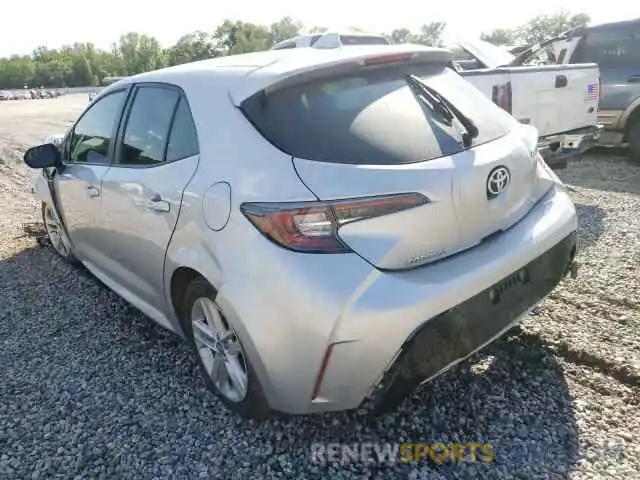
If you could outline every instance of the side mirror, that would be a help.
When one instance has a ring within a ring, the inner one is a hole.
[[[28,166],[35,169],[40,169],[52,167],[59,167],[62,165],[61,160],[61,155],[58,147],[51,143],[48,143],[30,148],[25,153],[23,159]]]

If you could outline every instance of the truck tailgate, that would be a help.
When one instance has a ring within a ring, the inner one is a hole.
[[[537,127],[541,137],[578,129],[596,124],[599,98],[599,67],[595,64],[580,64],[576,65],[558,65],[509,67],[513,99],[513,116],[520,121],[532,116],[528,121]]]
[[[502,67],[495,69],[476,70],[462,73],[464,77],[491,98],[493,86],[500,86],[510,81],[511,93],[511,114],[518,121],[536,127],[541,137],[562,133],[596,124],[599,98],[599,69],[597,64],[577,64],[575,65],[557,65]]]

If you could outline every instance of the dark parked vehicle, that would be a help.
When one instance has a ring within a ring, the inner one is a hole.
[[[634,158],[640,160],[640,19],[597,25],[574,32],[571,36],[556,43],[554,49],[561,63],[574,63],[593,62],[598,63],[601,74],[601,92],[585,92],[585,95],[600,94],[598,122],[602,124],[605,130],[601,138],[601,143],[612,145],[628,144]]]

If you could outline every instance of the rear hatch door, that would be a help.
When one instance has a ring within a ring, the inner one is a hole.
[[[306,83],[273,93],[267,99],[242,107],[245,113],[262,134],[280,149],[292,155],[294,166],[301,180],[322,201],[368,197],[417,192],[428,198],[428,203],[398,212],[348,223],[340,227],[338,235],[349,247],[372,264],[382,269],[405,269],[431,262],[476,245],[488,236],[507,228],[528,212],[539,195],[534,154],[537,137],[534,130],[521,125],[453,71],[443,66],[397,66],[371,69],[362,68],[352,73]],[[453,103],[478,126],[479,134],[470,147],[462,146],[462,127],[455,121],[449,124],[424,103],[408,86],[404,77],[409,70]]]

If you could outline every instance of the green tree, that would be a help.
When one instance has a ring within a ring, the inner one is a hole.
[[[410,30],[406,28],[400,28],[392,31],[389,37],[391,43],[398,44],[409,43],[413,43],[414,36]]]
[[[302,23],[287,16],[276,22],[271,24],[270,29],[271,40],[272,44],[294,37],[299,36],[302,28]]]
[[[437,22],[432,22],[422,25],[417,35],[414,38],[412,42],[429,46],[441,46],[442,44],[441,36],[446,26],[445,22],[435,21]]]
[[[406,28],[401,28],[393,30],[389,36],[391,43],[414,43],[429,46],[442,46],[441,36],[446,26],[446,22],[439,22],[437,21],[422,25],[417,33],[412,32]]]
[[[10,88],[14,89],[21,88],[26,84],[30,84],[33,79],[35,71],[35,66],[33,60],[28,56],[14,56],[8,59],[3,59],[3,63],[0,64],[0,86],[4,86],[4,88]]]
[[[71,81],[69,82],[69,86],[85,86],[94,84],[94,76],[88,59],[86,55],[77,54],[73,56],[72,60]]]
[[[122,59],[126,75],[132,75],[164,67],[166,63],[164,56],[164,52],[156,38],[134,32],[130,32],[121,36],[119,42],[117,49]]]
[[[575,27],[579,27],[588,25],[590,21],[590,17],[585,13],[571,14],[565,10],[552,15],[540,15],[534,18],[524,25],[519,30],[519,36],[525,43],[530,44],[536,43]]]
[[[511,29],[497,28],[488,33],[482,33],[480,38],[483,40],[498,46],[507,45],[513,45],[519,43],[519,34],[517,30]]]
[[[218,47],[224,54],[229,55],[253,52],[257,51],[266,50],[271,47],[271,38],[270,31],[264,26],[246,22],[225,20],[216,30],[214,34]]]
[[[216,48],[214,36],[209,33],[201,31],[195,31],[180,38],[177,43],[168,49],[167,54],[167,60],[169,65],[177,65],[202,60],[219,56],[219,52]]]

